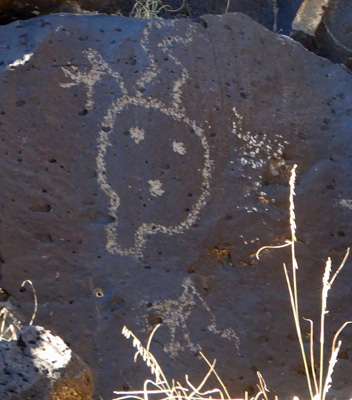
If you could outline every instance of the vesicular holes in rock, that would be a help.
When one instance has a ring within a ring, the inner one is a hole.
[[[108,305],[110,308],[110,312],[112,312],[120,310],[125,307],[125,300],[119,297],[116,297],[110,301]]]
[[[37,233],[35,236],[36,239],[43,243],[52,243],[53,241],[53,240],[50,234],[48,233],[43,234],[41,233]]]
[[[94,291],[95,296],[98,297],[104,297],[104,293],[102,289],[100,288],[96,288]]]
[[[343,351],[339,353],[337,358],[340,359],[349,359],[349,356],[347,351]]]
[[[21,100],[20,100],[16,102],[16,106],[18,107],[22,107],[25,103],[25,101]]]
[[[163,319],[159,316],[157,316],[153,315],[153,316],[148,317],[148,322],[152,325],[156,325],[161,324],[163,323]]]
[[[259,343],[267,343],[269,341],[268,337],[264,335],[260,335],[257,340],[258,340]]]
[[[50,205],[46,204],[35,204],[33,205],[28,207],[29,210],[33,212],[49,212],[53,209],[52,208]]]
[[[87,109],[84,109],[80,111],[79,110],[78,115],[83,116],[87,115],[88,111]]]

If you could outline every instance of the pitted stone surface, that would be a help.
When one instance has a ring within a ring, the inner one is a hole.
[[[288,214],[288,181],[290,168],[297,162],[299,178],[296,201],[300,297],[303,317],[318,318],[321,280],[326,258],[330,255],[337,267],[351,241],[352,184],[351,165],[352,144],[350,140],[352,76],[345,68],[313,55],[289,38],[275,35],[242,14],[204,17],[203,25],[186,21],[148,21],[109,16],[50,16],[0,27],[0,91],[1,243],[1,286],[13,295],[20,280],[32,279],[39,296],[38,322],[59,335],[92,367],[98,395],[109,400],[114,390],[139,389],[148,371],[141,365],[133,365],[133,350],[119,332],[125,324],[144,340],[156,323],[163,322],[151,347],[168,376],[181,380],[186,372],[195,383],[203,377],[207,368],[197,356],[201,349],[209,359],[218,358],[217,369],[234,398],[242,396],[244,389],[255,390],[257,369],[263,374],[269,388],[281,398],[308,397],[281,262],[290,260],[288,249],[268,252],[257,262],[253,254],[263,245],[283,243],[289,237]],[[328,337],[350,318],[352,262],[348,262],[332,291],[327,324]],[[332,395],[340,399],[350,396],[350,330],[343,334],[343,357],[337,366]],[[23,312],[30,316],[32,301],[22,303]]]
[[[22,329],[18,340],[0,341],[0,367],[2,372],[0,380],[0,395],[3,400],[16,398],[21,399],[52,400],[89,400],[93,392],[93,386],[91,372],[85,363],[70,350],[60,337],[54,335],[38,326],[27,326]]]

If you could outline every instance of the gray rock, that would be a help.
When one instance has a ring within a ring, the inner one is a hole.
[[[293,30],[291,36],[296,40],[302,43],[305,47],[319,55],[327,58],[336,63],[342,63],[351,69],[352,65],[352,37],[351,33],[352,29],[352,3],[348,0],[306,0],[299,10],[293,23]]]
[[[320,286],[326,258],[330,255],[337,266],[351,242],[352,178],[351,171],[352,75],[346,68],[312,54],[290,38],[272,33],[243,14],[204,17],[203,25],[186,20],[148,21],[109,16],[50,16],[0,27],[0,161],[2,286],[15,298],[19,280],[31,279],[38,293],[39,307],[36,322],[56,332],[92,369],[98,395],[105,399],[113,398],[113,390],[140,388],[149,371],[141,364],[133,364],[133,349],[120,332],[126,324],[143,342],[157,322],[163,322],[151,346],[167,375],[183,382],[185,372],[196,385],[208,369],[198,356],[200,349],[210,359],[217,358],[217,370],[234,397],[241,397],[245,388],[254,392],[259,368],[272,392],[282,398],[308,398],[282,265],[290,260],[288,249],[267,252],[258,263],[253,254],[263,245],[283,243],[289,236],[288,213],[288,181],[290,168],[297,162],[299,179],[296,202],[301,315],[319,320]],[[350,319],[352,269],[350,260],[332,289],[327,325],[327,341],[343,322]],[[342,336],[344,357],[337,366],[331,396],[348,399],[351,363],[350,330]],[[20,303],[22,315],[32,315],[32,296],[23,294]]]
[[[0,341],[0,370],[2,371],[0,379],[0,394],[2,400],[13,399],[61,400],[89,400],[93,393],[93,382],[89,367],[77,356],[67,346],[60,337],[53,335],[42,327],[29,325],[23,328],[18,340]]]

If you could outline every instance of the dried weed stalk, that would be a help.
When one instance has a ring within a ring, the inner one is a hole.
[[[342,331],[347,325],[352,323],[352,321],[348,321],[344,323],[335,335],[332,343],[331,354],[327,371],[324,379],[324,356],[325,316],[328,312],[327,305],[328,292],[339,273],[345,264],[350,252],[350,248],[348,248],[341,264],[331,279],[331,257],[327,260],[322,282],[323,283],[322,292],[321,310],[320,333],[320,351],[319,374],[319,382],[314,369],[314,363],[313,320],[302,318],[310,323],[310,349],[309,356],[307,356],[304,348],[299,313],[297,283],[296,271],[298,270],[298,264],[295,254],[296,232],[295,209],[294,202],[296,171],[297,165],[294,165],[291,172],[290,185],[290,193],[289,200],[291,240],[280,246],[265,246],[258,250],[257,257],[259,260],[259,254],[266,249],[279,248],[291,246],[292,270],[292,278],[290,279],[285,262],[283,266],[287,284],[298,338],[305,370],[308,388],[312,400],[324,400],[332,382],[332,374],[337,361],[337,357],[342,343],[340,340],[336,343],[339,336]],[[308,359],[310,357],[311,371],[308,366]]]
[[[150,351],[150,345],[154,334],[160,324],[155,327],[150,336],[146,347],[144,347],[136,336],[124,326],[122,332],[126,338],[132,337],[133,341],[133,346],[137,349],[134,359],[135,363],[139,355],[150,369],[154,379],[147,379],[144,383],[143,389],[139,391],[116,391],[115,394],[120,395],[113,400],[123,400],[127,399],[146,400],[152,399],[163,400],[255,400],[259,400],[262,395],[265,400],[268,400],[266,393],[267,389],[263,378],[258,371],[259,384],[258,387],[259,391],[257,395],[249,399],[247,391],[244,399],[231,399],[231,398],[224,384],[215,369],[216,359],[211,364],[206,357],[201,353],[200,354],[207,364],[209,369],[202,381],[198,386],[194,386],[189,380],[188,375],[184,375],[187,387],[183,386],[178,382],[173,379],[169,382],[154,356]],[[219,383],[220,388],[215,388],[211,390],[201,391],[211,374],[214,374]]]
[[[292,277],[290,279],[285,262],[283,266],[289,293],[292,309],[303,361],[311,400],[325,400],[327,394],[332,382],[332,376],[334,368],[341,345],[341,340],[337,341],[340,334],[345,327],[352,322],[348,321],[344,323],[335,335],[332,344],[330,360],[324,378],[324,344],[325,316],[328,312],[327,307],[328,292],[345,263],[350,251],[349,247],[340,266],[331,279],[331,258],[327,259],[323,281],[320,328],[320,360],[319,377],[317,377],[314,368],[313,322],[309,319],[304,319],[310,323],[310,347],[309,356],[307,356],[304,348],[299,314],[297,282],[296,272],[299,268],[295,254],[296,230],[294,199],[295,191],[296,165],[291,170],[289,203],[291,240],[282,245],[276,246],[265,246],[258,250],[257,259],[262,251],[268,249],[275,249],[291,246]],[[146,363],[155,379],[149,379],[144,382],[143,390],[139,391],[113,392],[120,396],[113,400],[135,399],[140,400],[148,400],[152,398],[158,400],[268,400],[268,390],[262,374],[257,373],[259,381],[257,394],[249,399],[248,393],[246,391],[244,399],[231,399],[226,387],[215,370],[216,359],[211,364],[201,352],[200,354],[210,368],[200,384],[196,387],[189,380],[188,375],[185,375],[186,387],[173,380],[169,382],[155,358],[150,351],[150,345],[154,334],[159,325],[151,333],[146,347],[143,347],[140,341],[131,331],[124,327],[122,332],[126,338],[133,337],[133,345],[137,350],[134,358],[135,362],[140,355]],[[202,392],[203,387],[212,373],[216,377],[220,388]],[[307,365],[310,357],[311,371]],[[300,400],[295,395],[292,400]]]
[[[13,322],[12,322],[7,325],[7,319],[13,320],[14,318],[12,315],[10,310],[4,305],[0,310],[0,321],[1,319],[0,328],[0,341],[4,340],[5,341],[17,340],[18,339],[15,326]],[[34,300],[34,309],[31,320],[30,319],[29,325],[33,324],[37,311],[38,304],[36,292],[33,283],[29,280],[25,280],[21,285],[21,289],[28,283],[31,287],[33,292]]]
[[[181,11],[185,5],[186,1],[187,0],[183,0],[182,5],[177,9],[173,9],[168,5],[164,5],[161,0],[137,0],[134,5],[130,14],[131,17],[139,18],[144,19],[152,19],[159,18],[161,12],[170,12],[175,13]]]

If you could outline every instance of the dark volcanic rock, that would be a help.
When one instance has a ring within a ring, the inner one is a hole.
[[[148,372],[142,365],[133,365],[133,350],[120,333],[125,324],[144,340],[156,323],[163,322],[151,347],[168,376],[181,380],[186,372],[195,383],[200,381],[207,368],[197,355],[201,349],[209,359],[218,358],[217,369],[233,396],[240,397],[245,389],[254,390],[259,369],[271,390],[281,398],[308,397],[282,266],[290,258],[288,249],[267,252],[258,263],[253,255],[262,245],[283,243],[289,236],[288,215],[288,181],[291,165],[298,163],[296,209],[298,228],[297,256],[302,265],[298,271],[302,316],[319,318],[321,280],[326,258],[330,255],[337,266],[351,242],[352,182],[351,165],[352,75],[346,68],[315,56],[291,39],[270,32],[241,13],[204,17],[203,25],[184,20],[150,21],[108,16],[50,16],[0,27],[0,98],[1,242],[1,286],[13,295],[20,280],[32,279],[40,299],[37,321],[65,339],[92,368],[98,394],[109,400],[114,390],[139,389]],[[332,289],[327,325],[327,344],[342,322],[351,319],[351,260]],[[344,356],[337,365],[332,396],[348,399],[351,364],[350,330],[344,333],[342,351]],[[31,315],[32,300],[21,302],[23,314]]]
[[[300,6],[303,0],[275,0],[276,7],[277,11],[276,20],[274,31],[278,32],[282,34],[288,35],[291,33],[292,25],[293,20],[295,19],[296,13]]]
[[[273,29],[275,16],[273,2],[270,0],[259,0],[255,1],[239,0],[194,0],[188,0],[183,10],[184,14],[194,19],[206,14],[223,14],[227,11],[232,12],[241,12],[249,16],[269,29]],[[172,7],[175,8],[179,6],[181,0],[174,0],[169,2]]]
[[[185,18],[197,19],[206,14],[223,14],[228,11],[231,12],[241,12],[249,16],[269,29],[277,31],[284,34],[289,34],[291,30],[291,24],[294,18],[296,11],[303,0],[258,0],[254,1],[242,0],[169,0],[160,4],[160,11],[157,16],[168,19],[173,18]],[[117,14],[126,16],[130,16],[134,6],[137,2],[133,0],[51,0],[29,0],[25,1],[19,0],[0,0],[0,24],[6,24],[13,21],[30,19],[39,16],[56,13],[74,13],[79,14],[96,13]],[[161,7],[163,3],[166,7]]]
[[[122,14],[128,16],[132,9],[135,2],[134,0],[52,0],[0,0],[0,24],[7,24],[16,20],[24,20],[55,13],[64,13],[87,14],[91,13]]]
[[[348,0],[316,0],[314,1],[308,0],[303,3],[293,23],[293,31],[291,35],[294,39],[302,43],[305,47],[319,55],[327,58],[336,63],[342,63],[352,69],[352,2]]]
[[[0,341],[0,370],[2,371],[0,381],[0,394],[2,400],[13,399],[54,400],[89,400],[93,393],[92,375],[88,366],[67,347],[61,338],[53,335],[39,326],[27,326],[22,329],[18,340]]]

